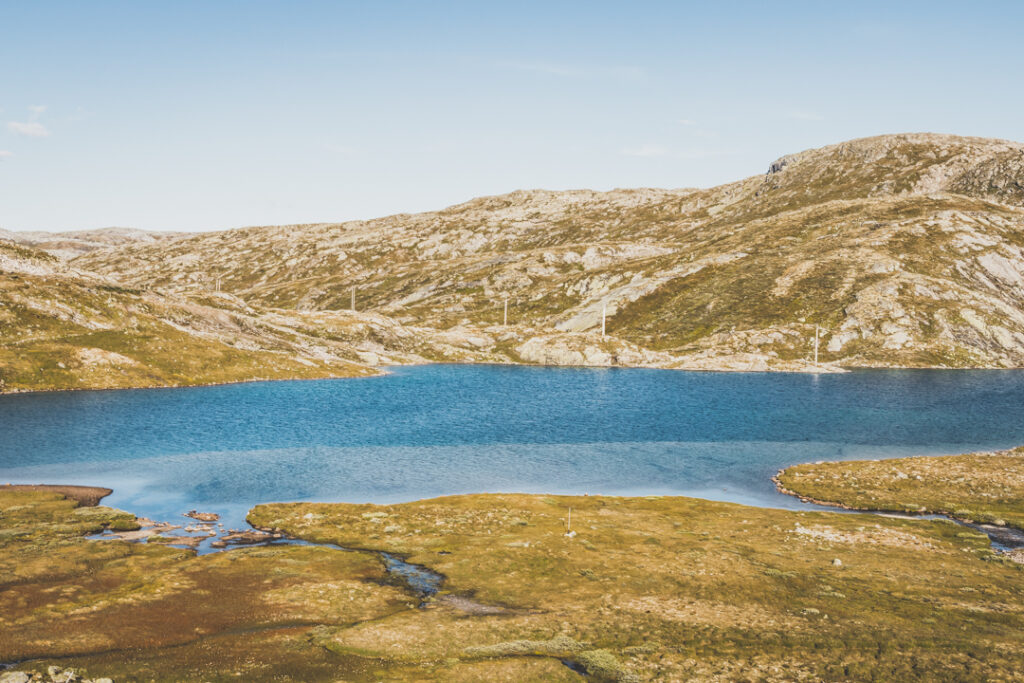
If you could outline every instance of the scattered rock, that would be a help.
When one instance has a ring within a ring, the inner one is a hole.
[[[222,536],[220,540],[225,544],[236,545],[249,545],[262,543],[281,538],[283,534],[275,533],[271,533],[255,530],[231,530],[231,532]],[[217,547],[225,547],[218,545],[214,545],[217,541],[213,541],[210,546]]]
[[[25,672],[17,671],[9,671],[7,672],[0,673],[0,683],[29,683],[31,676]]]

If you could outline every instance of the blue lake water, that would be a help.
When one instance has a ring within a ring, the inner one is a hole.
[[[90,484],[116,489],[104,503],[156,518],[181,520],[181,513],[192,508],[221,513],[229,524],[240,525],[246,509],[259,502],[301,500],[361,502],[393,502],[464,492],[537,492],[583,494],[679,494],[778,507],[801,507],[797,500],[777,494],[768,478],[782,467],[799,462],[961,452],[1024,444],[1024,371],[861,371],[840,375],[699,373],[650,370],[438,365],[395,369],[387,376],[367,379],[258,383],[196,388],[0,395],[0,482]]]

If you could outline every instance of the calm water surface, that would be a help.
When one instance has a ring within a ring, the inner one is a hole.
[[[840,375],[698,373],[633,369],[592,369],[441,365],[396,369],[388,376],[368,379],[260,383],[198,388],[35,394],[0,396],[0,482],[93,484],[116,489],[104,503],[161,519],[175,519],[191,508],[222,513],[229,524],[240,525],[246,509],[259,502],[296,500],[394,502],[452,493],[510,491],[584,494],[680,494],[777,507],[800,507],[799,501],[777,494],[768,478],[781,467],[799,462],[959,452],[1024,444],[1024,371],[863,371]]]

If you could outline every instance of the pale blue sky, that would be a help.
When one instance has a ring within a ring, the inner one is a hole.
[[[453,2],[62,2],[0,0],[0,229],[78,229],[117,225],[166,230],[199,230],[263,224],[343,220],[438,208],[477,196],[520,188],[708,187],[762,172],[781,154],[858,137],[893,132],[928,131],[1024,140],[1024,2],[519,2],[515,3]]]

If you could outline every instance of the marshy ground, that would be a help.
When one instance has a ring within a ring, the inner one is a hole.
[[[765,509],[688,498],[514,495],[465,495],[392,505],[298,504],[257,505],[248,515],[252,525],[309,541],[374,552],[351,552],[313,545],[269,545],[203,555],[155,543],[96,542],[85,535],[106,528],[133,528],[134,516],[102,507],[83,507],[55,492],[0,488],[0,662],[20,662],[18,669],[43,671],[52,663],[120,681],[322,680],[657,680],[1017,680],[1024,658],[1024,573],[1021,565],[992,550],[987,536],[947,520],[889,518],[869,514]],[[378,551],[392,553],[445,575],[439,593],[425,598],[388,572]],[[858,471],[854,495],[872,498],[861,462],[796,467],[811,482],[816,466],[828,473]],[[952,503],[975,489],[948,478],[932,481]],[[1016,525],[1023,508],[1009,506],[996,508],[1003,522]],[[806,495],[820,494],[784,473],[782,482]],[[936,462],[935,474],[948,475],[953,459],[910,459]],[[843,478],[822,474],[838,501]],[[925,471],[901,469],[912,482]]]

